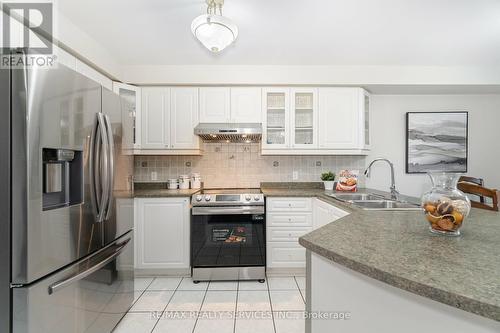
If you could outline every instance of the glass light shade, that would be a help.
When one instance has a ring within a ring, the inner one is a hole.
[[[191,29],[195,37],[208,49],[213,52],[220,52],[229,45],[237,38],[238,32],[237,26],[229,19],[223,16],[219,15],[204,14],[197,17],[192,21]]]

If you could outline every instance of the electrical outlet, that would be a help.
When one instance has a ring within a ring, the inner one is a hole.
[[[157,172],[153,171],[151,173],[151,180],[155,181],[158,180],[158,176]]]
[[[293,180],[298,180],[299,177],[298,172],[299,171],[293,171],[292,176]]]

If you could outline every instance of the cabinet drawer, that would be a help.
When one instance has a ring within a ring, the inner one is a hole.
[[[267,266],[270,267],[300,268],[305,267],[306,261],[306,249],[301,246],[296,242],[268,242],[267,247]]]
[[[311,231],[313,227],[295,228],[271,227],[269,227],[267,236],[269,241],[277,241],[281,242],[285,241],[290,242],[298,242],[298,238]]]
[[[267,210],[270,212],[286,212],[297,211],[308,212],[312,211],[312,198],[269,198],[267,201]]]
[[[267,215],[267,225],[277,227],[283,226],[300,227],[305,227],[312,226],[312,213],[306,213],[284,214],[276,213],[274,214],[272,213]]]

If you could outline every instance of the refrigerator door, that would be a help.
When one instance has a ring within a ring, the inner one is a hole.
[[[101,111],[101,86],[61,64],[58,68],[48,69],[33,67],[26,69],[11,69],[11,165],[13,186],[11,191],[12,209],[12,283],[16,285],[30,283],[99,249],[106,243],[103,238],[103,224],[96,221],[89,189],[89,172],[88,168],[90,140],[96,115]],[[44,180],[43,163],[44,153],[47,149],[51,150],[72,151],[81,157],[80,173],[76,175],[78,186],[72,186],[72,190],[82,192],[79,203],[73,203],[54,209],[43,210]]]
[[[110,242],[129,230],[133,228],[133,203],[129,204],[127,198],[131,198],[131,184],[133,172],[133,156],[129,154],[132,145],[130,132],[134,130],[132,122],[128,120],[130,117],[126,108],[122,107],[123,100],[118,94],[104,88],[102,90],[102,113],[104,114],[109,138],[109,148],[111,173],[109,180],[109,186],[112,190],[105,216],[104,227],[104,235],[105,243]]]
[[[17,333],[51,333],[110,332],[132,305],[134,298],[134,290],[133,269],[129,269],[130,265],[122,265],[122,263],[134,261],[130,257],[132,252],[127,249],[133,248],[133,234],[131,231],[88,258],[68,267],[57,273],[41,280],[27,287],[13,288],[13,331]]]

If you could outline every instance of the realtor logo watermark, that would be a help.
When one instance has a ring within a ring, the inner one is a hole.
[[[28,3],[22,2],[2,2],[1,7],[2,18],[1,51],[0,68],[21,68],[33,66],[42,67],[54,67],[56,64],[56,57],[53,53],[53,42],[52,38],[54,30],[54,25],[53,4],[50,2],[32,2]]]

